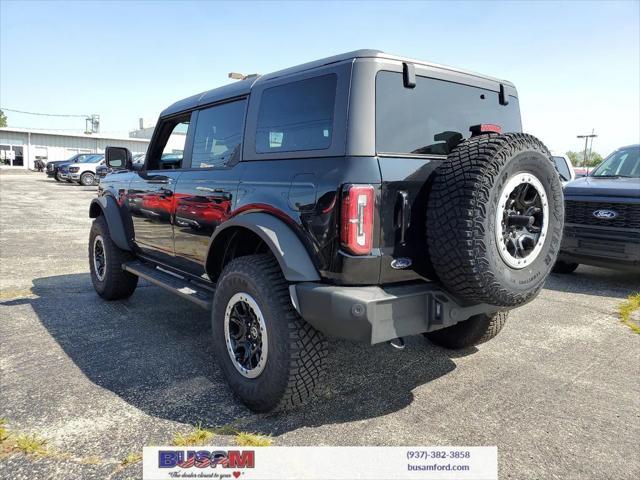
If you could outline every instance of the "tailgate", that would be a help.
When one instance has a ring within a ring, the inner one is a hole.
[[[380,245],[383,256],[381,266],[380,283],[390,283],[432,277],[427,247],[425,231],[426,227],[426,211],[428,192],[430,185],[429,179],[442,160],[411,157],[378,157],[382,177],[380,211]]]

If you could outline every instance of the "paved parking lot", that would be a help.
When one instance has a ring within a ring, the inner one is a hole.
[[[10,431],[37,435],[59,454],[47,456],[0,455],[0,478],[140,478],[140,462],[126,467],[119,465],[128,454],[140,452],[144,445],[166,445],[177,432],[187,432],[195,426],[240,426],[242,430],[272,436],[274,445],[498,445],[500,478],[527,479],[631,479],[640,477],[640,337],[618,321],[616,310],[621,301],[640,285],[633,275],[582,266],[571,276],[551,276],[539,299],[513,312],[505,329],[496,339],[478,348],[455,353],[429,344],[421,338],[411,338],[402,353],[386,345],[368,346],[339,341],[331,341],[329,374],[319,399],[289,414],[255,415],[234,400],[211,356],[209,319],[207,313],[148,284],[142,284],[129,300],[111,303],[100,300],[91,287],[86,257],[89,228],[88,205],[96,189],[57,183],[40,174],[4,174],[0,175],[0,413]],[[221,435],[211,440],[219,445],[233,444],[235,437]]]

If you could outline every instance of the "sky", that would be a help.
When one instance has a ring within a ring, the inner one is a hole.
[[[174,2],[170,1],[90,2],[23,2],[0,0],[0,108],[56,114],[100,114],[102,133],[124,134],[138,126],[138,118],[153,118],[174,101],[230,82],[228,72],[265,73],[339,53],[364,47],[470,70],[513,81],[518,90],[524,131],[540,137],[553,151],[581,150],[584,145],[575,135],[596,132],[593,150],[605,155],[620,146],[640,142],[640,1],[564,2],[541,1],[357,2]],[[5,111],[9,126],[84,131],[84,119],[33,116]]]

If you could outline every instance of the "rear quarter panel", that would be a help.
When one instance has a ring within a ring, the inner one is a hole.
[[[339,250],[339,193],[343,183],[360,183],[380,185],[380,173],[377,161],[374,157],[321,157],[313,158],[257,161],[247,163],[238,191],[237,202],[232,216],[258,211],[268,213],[281,219],[293,229],[304,244],[321,276],[336,283],[375,284],[379,278],[379,255],[352,258]],[[374,250],[379,251],[379,217],[375,217]]]

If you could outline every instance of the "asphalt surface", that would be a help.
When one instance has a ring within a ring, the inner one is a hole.
[[[0,413],[11,431],[40,435],[59,456],[37,457],[16,454],[0,459],[0,478],[141,478],[141,463],[122,468],[117,465],[130,453],[141,452],[143,445],[167,445],[175,433],[189,431],[194,425],[221,426],[235,422],[246,431],[271,435],[275,445],[498,445],[500,478],[527,479],[640,479],[640,336],[621,324],[615,311],[623,298],[640,287],[640,280],[629,274],[582,266],[571,276],[551,276],[539,299],[511,313],[510,320],[497,338],[477,348],[455,353],[432,345],[420,337],[410,338],[403,352],[385,345],[369,346],[334,340],[330,343],[329,375],[318,399],[289,414],[254,415],[234,399],[212,358],[209,319],[204,311],[143,282],[130,300],[108,303],[95,294],[88,275],[87,246],[90,224],[87,205],[97,189],[57,183],[40,174],[9,175],[0,173]],[[234,437],[218,436],[212,441],[220,445],[234,444]]]

